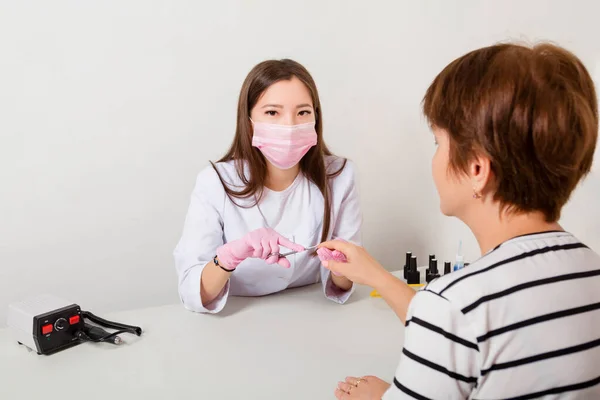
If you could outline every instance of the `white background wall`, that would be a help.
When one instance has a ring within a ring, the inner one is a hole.
[[[405,250],[413,250],[422,258],[434,251],[441,258],[453,257],[459,237],[463,239],[468,260],[479,255],[474,238],[460,222],[439,215],[437,194],[430,178],[430,159],[435,148],[418,106],[428,84],[447,63],[469,50],[508,39],[534,41],[547,38],[575,51],[592,71],[600,61],[600,29],[597,22],[600,6],[594,1],[347,1],[175,1],[171,0],[37,1],[0,0],[0,325],[4,324],[7,303],[42,291],[61,295],[97,312],[178,302],[171,252],[178,240],[196,173],[226,150],[233,136],[238,91],[247,71],[263,59],[290,57],[303,63],[315,76],[323,100],[326,142],[339,154],[353,159],[359,166],[365,222],[364,243],[390,269],[400,268]],[[588,178],[564,213],[563,225],[600,252],[600,171]]]

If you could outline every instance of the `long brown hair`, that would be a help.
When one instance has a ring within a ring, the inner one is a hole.
[[[254,197],[254,202],[246,207],[255,206],[261,199],[267,172],[267,162],[261,152],[256,148],[252,146],[253,129],[250,120],[251,111],[267,88],[278,81],[289,80],[295,77],[305,84],[311,95],[315,115],[317,139],[317,144],[309,150],[300,162],[301,172],[318,187],[324,198],[323,225],[321,241],[325,241],[329,232],[331,223],[331,197],[329,180],[339,175],[347,163],[344,158],[342,165],[337,171],[328,174],[324,156],[332,156],[323,139],[322,128],[322,111],[316,85],[311,75],[301,64],[289,59],[282,60],[268,60],[258,64],[250,72],[243,83],[239,97],[237,115],[236,133],[230,148],[227,152],[218,162],[234,161],[237,173],[244,186],[241,190],[235,191],[225,182],[215,165],[211,162],[228,196],[236,205],[241,206],[233,199],[243,199]],[[244,172],[245,165],[249,169],[248,177]]]

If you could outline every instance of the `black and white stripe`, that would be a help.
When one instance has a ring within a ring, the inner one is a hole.
[[[544,396],[562,394],[571,394],[573,398],[578,398],[583,400],[590,399],[596,399],[600,393],[598,390],[594,390],[587,393],[581,393],[582,390],[594,387],[600,385],[600,376],[586,381],[564,386],[556,387],[541,391],[502,399],[505,400],[523,400],[538,399]],[[477,398],[477,400],[483,400],[483,398]],[[567,398],[563,396],[562,398]]]
[[[440,291],[441,296],[444,292],[464,280],[476,275],[484,273],[496,268],[522,260],[551,252],[571,250],[572,249],[587,248],[587,246],[578,242],[576,243],[572,243],[560,245],[549,246],[522,253],[500,261],[481,269],[465,274],[448,284],[445,288]]]
[[[428,322],[424,321],[417,317],[413,317],[412,319],[406,321],[405,326],[408,326],[411,322],[422,326],[432,331],[440,334],[448,339],[456,342],[470,348],[474,349],[478,351],[478,347],[476,343],[472,343],[448,332],[447,332],[440,328]]]
[[[551,313],[538,316],[489,331],[477,338],[477,343],[483,342],[495,336],[532,325],[552,320],[593,311],[600,310],[600,302],[596,303],[590,304],[584,306],[572,308]]]
[[[493,293],[482,297],[476,301],[463,308],[462,312],[466,314],[472,311],[483,303],[504,297],[516,292],[537,286],[539,286],[575,279],[579,279],[591,277],[600,276],[600,269],[596,270],[567,274],[566,274],[549,278],[545,278],[516,285],[499,292]]]
[[[552,232],[520,237],[506,242],[465,269],[437,279],[416,295],[409,307],[402,356],[393,384],[385,395],[383,400],[402,399],[472,398],[481,399],[533,399],[556,394],[568,399],[600,398],[600,278],[600,257],[570,234],[563,232]]]

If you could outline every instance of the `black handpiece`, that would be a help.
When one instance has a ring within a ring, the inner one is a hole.
[[[100,327],[85,323],[84,328],[84,333],[93,341],[102,341],[118,345],[122,343],[122,339],[118,336],[110,336],[109,337],[110,333]]]
[[[410,264],[406,279],[408,284],[419,284],[420,282],[420,274],[417,268],[417,257],[413,255],[410,259]]]

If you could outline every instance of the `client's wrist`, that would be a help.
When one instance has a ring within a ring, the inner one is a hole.
[[[370,274],[371,276],[370,282],[366,284],[379,291],[388,284],[392,280],[396,278],[388,271],[384,267],[377,263],[377,266],[372,274]]]

